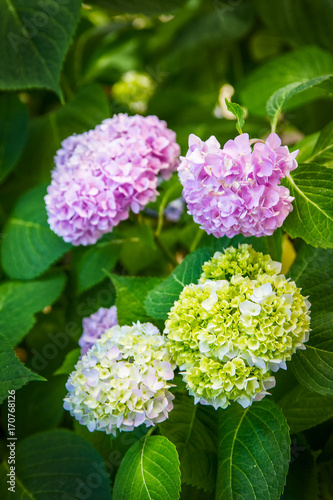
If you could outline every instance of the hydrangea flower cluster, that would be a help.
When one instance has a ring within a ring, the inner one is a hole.
[[[190,393],[195,397],[195,402],[226,408],[233,400],[245,407],[249,406],[253,400],[260,400],[267,394],[267,390],[275,385],[275,377],[271,374],[281,368],[286,368],[286,362],[298,348],[305,349],[304,344],[308,339],[310,318],[309,313],[310,303],[301,294],[295,283],[280,274],[280,266],[269,257],[255,251],[248,245],[241,245],[239,249],[229,248],[223,253],[217,252],[211,261],[205,263],[199,283],[186,286],[169,314],[165,331],[168,335],[168,347],[181,371]]]
[[[175,366],[171,360],[171,356],[166,347],[166,341],[157,328],[150,323],[142,324],[138,322],[132,326],[121,326],[117,325],[104,333],[78,362],[66,385],[68,393],[64,400],[64,408],[70,412],[81,424],[86,425],[91,432],[97,430],[116,435],[118,429],[122,431],[130,431],[142,424],[149,426],[162,422],[168,417],[168,413],[173,407],[172,401],[174,397],[168,389],[172,386],[168,382],[174,378],[173,370]]]
[[[115,305],[110,308],[101,308],[95,313],[90,316],[83,319],[83,333],[78,342],[81,348],[81,355],[83,355],[90,349],[97,339],[98,339],[108,330],[114,326],[118,324],[117,315],[117,309]]]
[[[58,150],[55,159],[56,168],[52,171],[52,180],[45,198],[48,219],[51,229],[66,241],[76,245],[94,244],[102,235],[111,231],[119,222],[128,218],[130,210],[137,214],[147,203],[156,199],[158,174],[167,180],[177,167],[180,150],[175,133],[166,127],[166,123],[155,116],[143,117],[139,115],[131,116],[120,114],[105,120],[93,130],[81,134],[68,137],[62,144],[62,149]]]
[[[256,236],[271,235],[276,228],[280,227],[292,208],[291,204],[293,200],[288,189],[280,185],[280,180],[297,167],[296,157],[299,151],[289,153],[288,147],[281,145],[281,139],[273,132],[265,142],[256,142],[252,149],[248,134],[242,134],[227,142],[222,149],[214,136],[204,142],[192,133],[189,138],[189,149],[178,168],[180,180],[183,186],[183,195],[187,203],[189,212],[197,223],[209,234],[219,237],[225,236],[232,237],[240,233],[247,237]]]
[[[113,96],[121,103],[127,105],[132,112],[139,113],[145,113],[147,109],[148,103],[154,92],[155,88],[155,83],[149,74],[139,72],[132,70],[125,73],[118,82],[113,85],[112,90]]]

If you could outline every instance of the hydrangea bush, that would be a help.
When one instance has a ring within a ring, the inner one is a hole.
[[[331,2],[292,1],[116,0],[57,0],[22,2],[0,2],[1,59],[0,92],[0,499],[81,500],[332,500],[333,426],[333,236],[332,7]]]

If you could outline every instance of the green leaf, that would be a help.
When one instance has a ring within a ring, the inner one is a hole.
[[[311,156],[306,161],[310,163],[314,161],[322,163],[333,162],[333,122],[331,122],[325,126],[323,130],[321,131],[316,143],[315,144]]]
[[[119,325],[130,325],[134,322],[140,321],[145,322],[150,320],[150,316],[146,312],[144,305],[146,297],[149,291],[155,288],[162,281],[158,278],[128,277],[111,274],[108,274],[116,290],[116,302],[118,319]]]
[[[282,2],[279,0],[256,0],[257,11],[269,29],[270,34],[284,42],[288,41],[295,45],[305,45],[316,44],[325,48],[332,50],[333,47],[331,34],[333,29],[333,6],[331,0],[320,0],[316,3],[311,0],[285,0]]]
[[[63,429],[58,429],[35,434],[26,438],[18,443],[16,451],[16,461],[15,465],[16,481],[15,495],[7,490],[6,478],[0,476],[0,490],[3,494],[2,499],[7,500],[14,498],[48,500],[56,499],[67,500],[74,500],[91,497],[95,500],[111,500],[110,481],[103,460],[96,450],[83,438],[70,431]],[[2,468],[8,475],[8,463],[4,460]]]
[[[90,432],[86,426],[79,424],[78,420],[73,419],[74,430],[76,434],[82,437],[94,447],[108,465],[109,470],[115,466],[119,465],[118,458],[114,461],[117,463],[110,463],[113,457],[110,452],[111,448],[110,436],[103,432]],[[108,471],[111,472],[111,470]]]
[[[167,319],[167,315],[174,303],[178,299],[183,287],[189,284],[197,282],[202,272],[202,265],[211,257],[212,253],[208,248],[201,248],[200,249],[188,255],[179,266],[176,267],[169,277],[154,289],[149,292],[145,301],[145,305],[148,315],[154,318],[163,320]]]
[[[21,153],[27,136],[28,116],[28,111],[26,106],[22,104],[16,95],[12,93],[0,96],[0,179],[0,183],[4,180],[15,166]]]
[[[333,397],[325,397],[319,394],[310,391],[301,385],[297,385],[278,401],[279,407],[281,407],[289,425],[291,433],[298,433],[313,427],[333,417]]]
[[[324,165],[310,164],[300,164],[298,168],[285,178],[283,184],[289,188],[291,196],[295,197],[293,204],[293,211],[289,214],[284,223],[283,228],[289,233],[292,238],[301,237],[309,244],[315,247],[329,248],[333,248],[333,206],[332,202],[333,182],[333,170]]]
[[[305,82],[312,78],[333,73],[333,57],[330,53],[314,46],[312,47],[304,47],[294,51],[282,55],[273,59],[252,72],[249,76],[245,78],[240,89],[241,103],[247,107],[250,115],[259,116],[266,116],[266,104],[268,100],[275,92],[289,84],[297,82]],[[291,109],[305,102],[308,102],[310,97],[307,92],[288,102],[287,109]],[[312,99],[324,94],[322,90],[314,89]]]
[[[43,182],[49,183],[51,178],[50,172],[54,165],[54,156],[56,152],[61,146],[61,141],[74,133],[82,133],[94,127],[104,119],[109,117],[110,111],[108,101],[104,91],[102,87],[96,84],[93,84],[79,89],[74,98],[65,105],[30,121],[26,145],[14,173],[16,177],[13,183],[12,189],[17,196],[18,189],[21,185],[26,192],[27,187],[32,187]]]
[[[166,437],[176,445],[179,456],[182,482],[189,484],[208,491],[214,491],[216,478],[217,447],[216,442],[217,429],[216,420],[216,411],[211,407],[207,407],[200,405],[194,405],[193,397],[189,397],[187,393],[178,393],[174,402],[174,408],[170,414],[169,418],[159,426],[161,434]]]
[[[35,322],[34,314],[40,311],[55,301],[59,296],[65,284],[65,277],[62,273],[42,280],[29,282],[9,281],[0,285],[0,331],[7,339],[11,345],[15,345],[20,342],[25,335],[31,328]]]
[[[319,248],[314,248],[304,244],[298,253],[295,261],[288,274],[296,283],[298,287],[302,288],[302,294],[305,296],[310,295],[309,299],[311,303],[311,315],[317,312],[328,311],[332,310],[333,294],[333,251]]]
[[[174,11],[176,9],[181,7],[185,5],[186,0],[118,0],[93,0],[88,3],[95,3],[105,8],[108,8],[116,11],[134,13],[140,13],[148,15],[152,15],[161,14]]]
[[[65,242],[51,230],[47,221],[47,216],[44,199],[46,192],[46,185],[41,185],[27,192],[19,201],[16,205],[5,227],[3,237],[1,249],[2,264],[3,268],[8,276],[14,279],[32,279],[39,276],[70,249],[71,245]],[[16,251],[19,247],[20,251]]]
[[[219,459],[216,500],[231,500],[236,498],[250,500],[278,500],[284,488],[290,455],[290,442],[288,425],[280,408],[266,397],[263,401],[254,403],[245,410],[239,405],[235,404],[220,412],[219,439]]]
[[[234,114],[234,115],[237,119],[237,123],[236,128],[239,134],[242,134],[242,127],[244,126],[245,120],[245,112],[244,110],[239,104],[231,102],[226,98],[225,97],[225,101],[228,111],[229,111]]]
[[[267,101],[266,110],[272,124],[272,131],[275,132],[278,119],[283,108],[288,101],[293,97],[299,94],[315,87],[322,88],[326,91],[331,94],[333,93],[333,75],[329,74],[311,79],[306,82],[296,82],[289,84],[275,92]]]
[[[126,241],[114,233],[106,236],[96,244],[85,251],[79,260],[77,266],[77,291],[79,295],[105,279],[105,274],[104,270],[112,271],[118,260],[120,254],[122,241]]]
[[[8,396],[8,390],[17,390],[27,383],[34,380],[43,381],[46,379],[31,371],[22,364],[16,356],[13,350],[4,336],[0,334],[0,405]]]
[[[121,464],[116,477],[113,492],[113,500],[163,500],[177,500],[180,495],[180,475],[178,454],[175,447],[167,438],[160,436],[146,437],[141,439],[130,448],[126,454]]]
[[[32,382],[28,386],[21,389],[17,398],[16,405],[16,434],[18,439],[39,432],[57,427],[60,423],[64,414],[63,405],[63,399],[67,393],[65,385],[68,376],[47,377],[47,381],[43,384]]]
[[[286,486],[283,494],[280,500],[294,500],[298,498],[304,500],[318,500],[318,492],[317,469],[313,454],[311,452],[305,439],[301,434],[293,437],[291,448],[291,461],[288,473]]]
[[[66,356],[62,364],[54,373],[54,375],[68,375],[73,371],[76,364],[77,363],[80,356],[80,348],[75,348],[66,354]]]
[[[312,315],[311,322],[311,331],[309,340],[306,344],[306,350],[302,351],[298,350],[296,354],[292,357],[292,366],[295,374],[300,383],[308,389],[319,393],[325,396],[329,395],[333,397],[333,338],[332,334],[333,328],[333,312],[329,313],[323,313]]]
[[[151,228],[145,223],[123,226],[121,229],[121,235],[125,241],[121,248],[121,262],[129,274],[134,275],[146,269],[152,270],[153,264],[159,269],[162,256],[160,251],[156,247],[154,239],[154,234]]]
[[[80,0],[71,0],[70,5],[67,0],[54,2],[41,2],[37,0],[29,0],[29,7],[24,0],[10,0],[0,3],[0,14],[2,39],[0,51],[1,68],[0,73],[0,90],[14,90],[34,87],[45,88],[55,91],[61,98],[62,94],[59,84],[59,77],[64,57],[72,38],[80,14],[81,4]]]
[[[314,148],[318,140],[320,134],[321,133],[317,132],[306,136],[289,149],[292,151],[299,149],[299,154],[298,152],[297,159],[298,163],[304,163],[309,161],[310,162]]]

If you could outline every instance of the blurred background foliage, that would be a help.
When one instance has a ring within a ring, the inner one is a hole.
[[[12,0],[17,12],[30,22],[16,27],[4,1],[0,6],[1,47],[0,53],[0,219],[2,254],[1,288],[8,283],[24,283],[25,287],[5,298],[12,307],[3,321],[18,329],[13,345],[18,356],[30,368],[48,379],[47,385],[35,380],[20,392],[18,429],[21,437],[61,425],[71,427],[71,419],[61,410],[66,370],[55,375],[63,363],[66,354],[74,349],[82,332],[82,318],[115,303],[115,288],[134,300],[138,286],[143,294],[159,283],[188,252],[205,245],[215,250],[216,240],[204,234],[185,212],[171,216],[169,203],[181,197],[181,187],[176,177],[160,185],[160,197],[140,214],[123,223],[111,234],[104,237],[93,247],[72,249],[48,230],[43,198],[53,165],[53,158],[63,139],[72,134],[86,131],[116,113],[153,114],[167,121],[168,127],[176,131],[182,154],[186,153],[189,133],[195,133],[205,140],[214,134],[221,144],[237,135],[234,116],[226,109],[225,97],[239,103],[245,108],[247,116],[244,129],[252,137],[266,137],[271,129],[266,113],[266,101],[278,89],[288,84],[333,73],[333,1],[327,0],[98,0],[81,4],[79,0],[59,2],[58,9],[52,11],[53,1],[46,1],[43,9],[35,0],[25,12],[24,0]],[[312,89],[288,101],[276,130],[284,143],[294,148],[300,140],[303,158],[311,152],[320,132],[332,119],[333,101],[323,89]],[[331,460],[328,450],[320,465],[320,477],[326,486],[322,499],[333,499]],[[325,436],[333,432],[332,420],[328,421],[306,436],[313,450],[325,447]],[[265,248],[276,260],[281,258],[282,232],[277,231]],[[76,425],[76,432],[92,442],[103,457],[105,453],[105,437],[90,435]],[[211,498],[210,494],[186,486],[183,498]],[[289,268],[295,255],[290,242],[285,242],[289,251],[284,255],[285,271]],[[143,313],[143,303],[122,304],[124,318],[129,316],[126,307]],[[295,482],[284,496],[285,500],[300,498],[292,495]],[[49,5],[48,23],[35,14],[46,11]],[[291,373],[284,386],[297,387]],[[120,275],[122,279],[109,279],[104,271]],[[23,302],[26,306],[24,314],[16,314]],[[126,446],[116,442],[111,445],[124,451]],[[326,415],[333,417],[333,404]],[[304,495],[301,499],[317,498]],[[126,278],[136,274],[141,278]],[[293,244],[298,249],[300,241]]]

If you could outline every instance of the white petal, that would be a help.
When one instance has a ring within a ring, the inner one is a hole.
[[[257,303],[260,303],[268,297],[272,292],[272,286],[270,283],[266,283],[254,289],[253,294],[251,297],[251,300]]]
[[[214,305],[218,302],[218,298],[217,293],[213,290],[208,298],[201,303],[201,306],[208,312],[211,310]]]
[[[240,304],[239,307],[240,310],[242,314],[248,314],[252,316],[258,316],[260,313],[261,309],[260,305],[252,302],[248,300],[246,300]]]

